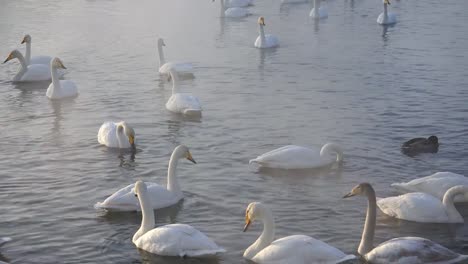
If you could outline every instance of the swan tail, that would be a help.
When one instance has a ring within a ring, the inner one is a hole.
[[[410,191],[406,188],[406,184],[404,183],[392,183],[391,186],[392,187],[399,191],[399,192],[403,192],[404,193]]]
[[[12,239],[8,237],[1,237],[0,240],[0,246],[2,246],[7,243],[11,241],[12,241]]]
[[[201,110],[199,109],[185,109],[183,113],[186,115],[191,116],[201,116]]]

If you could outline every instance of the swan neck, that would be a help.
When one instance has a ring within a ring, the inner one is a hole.
[[[462,194],[464,193],[463,189],[457,187],[453,187],[448,190],[447,191],[444,196],[442,202],[445,208],[450,221],[459,222],[463,222],[463,218],[462,217],[456,208],[454,204],[454,199],[458,194]]]
[[[26,72],[28,68],[28,66],[25,59],[21,53],[18,53],[16,57],[20,62],[20,68],[18,72],[13,79],[13,81],[20,81],[23,76]]]
[[[314,15],[316,18],[319,17],[320,0],[314,0]]]
[[[175,193],[181,193],[181,191],[176,175],[176,166],[177,168],[179,158],[177,156],[177,151],[174,151],[171,156],[169,163],[167,181],[167,190],[168,190]]]
[[[31,60],[31,42],[26,42],[26,52],[25,56],[26,54],[25,58],[27,65],[29,65]]]
[[[28,64],[25,58],[22,54],[18,52],[17,54],[17,58],[20,62],[22,70],[26,70],[28,65]]]
[[[158,45],[159,62],[159,68],[165,64],[165,59],[162,45]]]
[[[388,8],[386,3],[384,3],[384,17],[388,17]]]
[[[178,82],[179,84],[178,74],[176,72],[172,72],[172,70],[170,73],[172,81],[172,94],[174,94],[178,93]]]
[[[147,194],[145,189],[144,194],[143,192],[138,195],[138,197],[140,204],[142,212],[142,222],[140,228],[137,232],[140,236],[144,235],[147,232],[153,229],[155,225],[155,220],[154,211],[151,205]],[[135,240],[139,238],[134,238],[134,240]]]
[[[126,142],[124,141],[126,141],[125,137],[123,133],[119,133],[118,128],[116,128],[116,136],[118,141],[119,147],[120,148],[125,148],[126,146]]]
[[[58,95],[56,94],[60,91],[61,87],[61,86],[58,75],[59,76],[57,68],[53,66],[53,64],[52,62],[50,67],[51,69],[51,77],[53,86],[52,89],[52,95]]]
[[[331,151],[332,152],[336,153],[336,160],[337,162],[341,162],[343,159],[343,152],[341,148],[333,143],[326,143],[322,148],[320,152],[320,156],[323,157],[330,155]]]
[[[263,230],[261,234],[257,240],[244,252],[244,257],[250,259],[254,259],[252,258],[259,252],[268,246],[273,242],[275,235],[275,225],[274,220],[272,214],[270,210],[266,209],[263,216],[262,220],[263,224]]]
[[[260,46],[266,45],[264,44],[266,43],[265,36],[265,31],[263,27],[265,27],[261,24],[257,24],[259,25],[260,41]]]
[[[368,204],[366,218],[364,228],[362,235],[360,244],[358,249],[358,253],[363,256],[372,250],[374,246],[373,245],[374,236],[376,223],[376,199],[375,192],[372,188],[367,191]]]
[[[225,15],[225,5],[224,0],[220,0],[220,17],[224,17]]]

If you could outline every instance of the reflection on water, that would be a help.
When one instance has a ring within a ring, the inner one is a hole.
[[[215,256],[211,257],[186,258],[176,257],[166,257],[155,255],[140,249],[137,249],[141,257],[142,264],[143,263],[147,263],[147,264],[151,263],[166,264],[217,264],[221,263],[219,258]]]

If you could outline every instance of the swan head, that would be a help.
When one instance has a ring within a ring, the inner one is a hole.
[[[428,138],[429,143],[434,144],[438,144],[438,137],[433,135],[429,137]]]
[[[259,24],[263,26],[265,26],[266,25],[264,19],[265,18],[261,16],[260,18],[259,16],[258,23]]]
[[[359,195],[363,196],[367,196],[370,193],[374,191],[370,183],[361,183],[353,188],[349,193],[343,196],[343,198],[347,198]]]
[[[135,197],[138,197],[138,195],[143,193],[144,191],[146,194],[147,188],[147,187],[145,183],[143,181],[139,180],[135,183],[135,184],[134,188],[132,190],[134,194]]]
[[[27,43],[31,43],[31,36],[28,34],[26,34],[23,38],[22,42],[20,43],[22,44]]]
[[[135,148],[135,133],[132,127],[130,127],[127,123],[123,121],[119,123],[117,127],[117,133],[122,134],[123,134],[128,137],[129,142],[132,148]]]
[[[5,63],[15,58],[20,58],[18,57],[22,54],[17,50],[16,49],[12,51],[11,51],[9,55],[3,63]]]
[[[158,45],[159,47],[166,46],[164,40],[165,39],[159,38],[158,39]]]
[[[246,232],[250,225],[253,221],[258,219],[262,219],[264,216],[269,210],[267,207],[260,202],[252,202],[247,206],[245,214],[245,225],[243,231],[244,232]]]
[[[383,0],[383,3],[386,5],[390,5],[390,0]]]
[[[184,158],[190,161],[195,164],[196,164],[196,162],[193,158],[189,150],[189,148],[184,145],[180,145],[176,147],[173,153],[177,156],[176,157],[180,159],[180,158]]]
[[[61,69],[66,69],[66,67],[65,67],[60,59],[56,57],[56,59],[55,57],[52,61],[52,65],[54,68]]]

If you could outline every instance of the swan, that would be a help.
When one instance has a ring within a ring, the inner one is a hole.
[[[328,13],[326,7],[322,6],[321,5],[321,0],[314,0],[314,7],[310,12],[309,16],[318,19],[326,18],[328,17]]]
[[[165,256],[172,256],[189,257],[213,255],[226,251],[221,248],[214,242],[204,234],[193,227],[185,224],[170,224],[155,228],[155,221],[154,212],[151,203],[147,187],[145,183],[141,181],[136,181],[133,193],[138,199],[141,206],[142,216],[142,221],[141,226],[132,238],[132,242],[139,248],[154,254]]]
[[[12,239],[8,237],[0,237],[0,247],[9,242],[13,240]]]
[[[382,243],[375,248],[373,244],[376,222],[376,198],[375,191],[369,183],[362,183],[354,187],[348,194],[342,197],[345,198],[352,197],[357,195],[366,196],[368,200],[368,205],[365,223],[360,244],[357,252],[369,263],[408,263],[443,264],[456,263],[468,259],[468,255],[462,255],[454,252],[428,239],[417,237],[401,237],[392,239]]]
[[[21,53],[17,50],[13,50],[6,59],[3,63],[5,63],[15,58],[16,58],[20,61],[21,65],[18,72],[13,79],[14,82],[21,82],[42,81],[51,80],[51,74],[49,66],[42,64],[36,64],[28,65],[25,59]]]
[[[66,69],[62,62],[59,58],[54,58],[50,64],[50,69],[52,76],[52,82],[47,89],[46,96],[51,99],[60,99],[68,97],[74,97],[78,95],[77,87],[73,81],[69,80],[59,80],[59,76],[58,69]]]
[[[255,163],[263,167],[285,169],[297,169],[318,168],[326,166],[335,162],[341,162],[343,159],[343,151],[337,144],[331,143],[326,143],[320,150],[317,148],[309,148],[293,145],[288,145],[268,152],[261,155],[256,158],[249,161],[250,164]],[[332,160],[327,156],[336,153],[336,159]]]
[[[393,13],[387,11],[388,7],[386,6],[390,5],[390,1],[388,0],[383,0],[384,8],[384,12],[383,12],[379,15],[377,19],[377,23],[384,25],[386,25],[393,24],[397,22],[396,17],[397,16]]]
[[[259,202],[251,202],[246,209],[244,233],[253,221],[258,220],[262,221],[264,226],[263,231],[259,238],[250,246],[245,251],[243,255],[246,259],[252,260],[256,263],[261,264],[265,263],[272,264],[292,263],[296,264],[321,263],[335,263],[350,259],[354,259],[355,255],[347,255],[341,251],[321,241],[305,235],[294,235],[281,238],[274,241],[275,231],[275,224],[270,208]]]
[[[52,59],[52,57],[48,56],[37,56],[31,57],[31,45],[32,39],[30,35],[28,34],[26,34],[23,38],[22,42],[20,43],[22,44],[26,43],[26,52],[25,57],[26,63],[27,65],[36,64],[43,64],[49,66]]]
[[[232,7],[225,9],[224,0],[220,0],[221,6],[220,12],[221,12],[220,16],[223,17],[228,17],[233,18],[244,17],[249,15],[248,9],[247,8],[237,7]]]
[[[166,109],[172,112],[181,114],[189,116],[195,116],[200,117],[202,112],[201,105],[197,97],[187,93],[179,93],[177,88],[178,78],[178,73],[171,68],[170,74],[173,84],[171,97],[168,100],[166,104]]]
[[[253,0],[226,0],[226,1],[225,5],[229,8],[238,7],[246,7],[250,5],[253,5]],[[220,0],[223,1],[225,0]]]
[[[180,145],[174,149],[170,159],[167,176],[167,188],[152,182],[147,182],[148,188],[148,197],[150,205],[153,209],[158,209],[170,206],[180,201],[184,196],[177,180],[175,172],[179,159],[184,158],[196,164],[196,163],[191,154],[186,146]],[[110,196],[101,203],[99,201],[95,206],[95,208],[119,211],[135,211],[141,209],[138,200],[134,196],[132,192],[134,188],[134,184],[131,184],[119,190]]]
[[[450,172],[438,172],[431,175],[413,180],[408,182],[396,183],[390,185],[395,188],[399,191],[404,193],[409,192],[421,192],[429,194],[436,197],[440,200],[442,200],[447,190],[455,186],[459,185],[463,185],[468,186],[468,178],[462,175]],[[468,197],[461,195],[456,195],[454,201],[457,202],[468,202]]]
[[[164,40],[161,38],[159,38],[158,41],[159,66],[159,72],[160,74],[169,78],[170,76],[170,69],[173,69],[178,72],[180,77],[184,79],[187,79],[194,78],[194,76],[192,72],[193,68],[192,64],[188,63],[184,63],[166,62],[163,50],[163,46],[166,46]]]
[[[468,186],[459,185],[450,188],[445,194],[442,201],[432,195],[420,192],[410,193],[394,197],[380,198],[377,199],[377,204],[381,211],[390,216],[400,219],[411,221],[427,223],[463,223],[464,219],[457,210],[454,205],[454,197],[458,194],[463,194],[468,196]]]
[[[134,129],[125,122],[121,121],[117,123],[111,122],[106,122],[102,124],[98,132],[97,138],[99,143],[108,147],[115,148],[135,148],[135,134]]]
[[[258,21],[259,27],[259,34],[260,34],[257,38],[254,44],[256,48],[269,48],[278,47],[279,45],[279,41],[277,37],[273,35],[267,34],[264,33],[264,25],[265,27],[264,17],[259,17]]]

